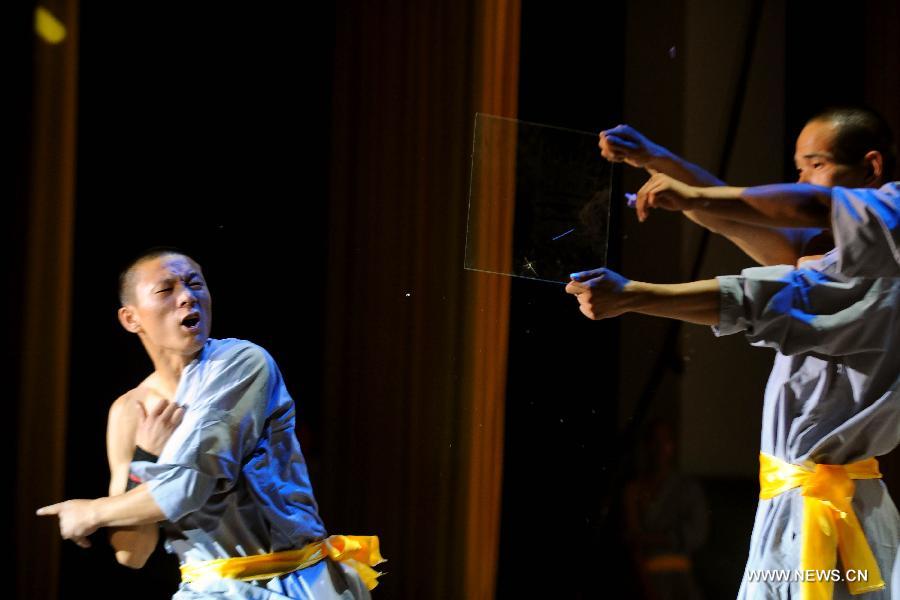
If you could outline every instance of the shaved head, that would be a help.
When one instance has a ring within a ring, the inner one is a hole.
[[[198,271],[202,271],[198,263],[188,255],[174,247],[155,247],[143,252],[130,262],[121,272],[119,276],[119,299],[121,306],[135,304],[135,292],[136,274],[139,267],[144,263],[161,257],[170,256],[181,256],[185,258],[195,265]]]
[[[882,155],[884,170],[881,183],[891,180],[896,163],[897,149],[891,130],[886,121],[876,111],[863,107],[833,107],[824,110],[811,118],[810,122],[817,121],[831,124],[834,128],[834,137],[832,145],[833,157],[837,164],[846,165],[854,165],[860,163],[867,151],[876,150]]]

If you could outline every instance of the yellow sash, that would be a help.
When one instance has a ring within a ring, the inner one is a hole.
[[[885,588],[879,568],[851,504],[855,489],[854,479],[881,479],[877,459],[871,458],[845,465],[816,464],[813,471],[787,462],[760,452],[760,499],[770,499],[792,488],[801,487],[803,499],[803,515],[801,538],[800,571],[832,571],[839,551],[845,573],[851,569],[868,573],[868,581],[850,581],[850,577],[846,578],[849,591],[854,595]],[[800,582],[802,600],[831,599],[833,594],[833,581],[829,578],[813,578]]]
[[[219,559],[185,564],[180,567],[183,582],[190,582],[210,577],[244,580],[267,579],[282,575],[314,565],[327,557],[335,561],[342,562],[353,568],[358,573],[369,590],[374,589],[377,585],[377,577],[382,574],[371,568],[386,560],[381,557],[379,549],[379,541],[377,536],[353,536],[333,535],[326,539],[308,544],[303,548],[260,555]]]

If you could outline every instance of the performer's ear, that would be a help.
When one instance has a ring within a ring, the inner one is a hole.
[[[139,333],[141,330],[140,321],[138,316],[131,306],[123,306],[118,311],[118,317],[121,325],[128,331],[132,333]]]
[[[868,151],[864,156],[864,161],[866,169],[866,183],[870,185],[880,184],[883,173],[883,155],[877,150]]]

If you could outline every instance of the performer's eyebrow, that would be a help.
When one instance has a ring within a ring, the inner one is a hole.
[[[795,155],[794,160],[795,166],[799,166],[801,160],[810,160],[814,159],[819,158],[827,160],[833,160],[833,156],[829,153],[810,153],[799,156]]]
[[[188,282],[194,279],[203,279],[198,272],[192,272],[183,277],[168,277],[157,281],[154,287],[158,287],[168,285],[172,285],[179,280],[188,281]]]

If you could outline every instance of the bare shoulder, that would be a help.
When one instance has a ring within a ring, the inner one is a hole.
[[[124,393],[115,400],[110,407],[109,412],[109,420],[119,419],[136,418],[139,416],[149,394],[151,387],[148,383],[150,382],[152,376],[144,380],[134,388]]]
[[[135,415],[137,411],[137,405],[132,389],[116,399],[111,405],[108,412],[108,423],[111,424],[124,421]]]
[[[122,395],[113,402],[109,410],[107,424],[107,453],[111,470],[129,462],[133,451],[134,441],[134,436],[140,420],[139,393],[136,388]]]

